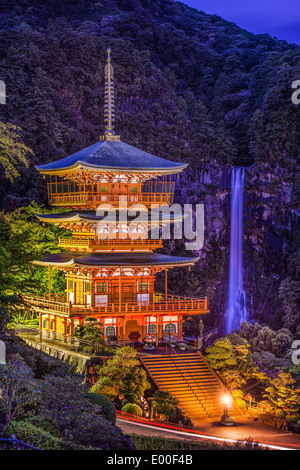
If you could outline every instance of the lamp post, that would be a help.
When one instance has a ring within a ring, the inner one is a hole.
[[[223,415],[221,418],[221,424],[225,424],[227,425],[232,423],[228,423],[229,416],[228,413],[228,409],[231,402],[231,398],[229,394],[224,394],[222,398],[222,402],[224,406]]]

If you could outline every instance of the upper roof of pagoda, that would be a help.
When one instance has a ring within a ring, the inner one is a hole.
[[[188,164],[170,161],[156,156],[125,143],[120,140],[109,140],[109,137],[104,140],[96,143],[69,156],[51,163],[42,165],[36,167],[42,174],[58,174],[64,172],[71,172],[75,170],[105,171],[120,172],[133,172],[168,173],[178,173],[188,166]]]

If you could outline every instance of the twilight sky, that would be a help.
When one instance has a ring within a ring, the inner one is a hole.
[[[280,39],[284,39],[290,42],[300,44],[300,0],[180,0],[188,5],[209,14],[215,14],[235,23],[239,26],[253,33],[267,33]]]

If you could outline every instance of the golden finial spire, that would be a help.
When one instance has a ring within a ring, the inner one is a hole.
[[[116,136],[114,130],[115,113],[114,94],[114,87],[113,83],[114,79],[114,70],[111,64],[110,49],[109,47],[107,50],[107,63],[105,67],[105,92],[104,115],[105,122],[106,126],[105,135],[106,136],[100,137],[100,140],[120,140],[119,136]]]
[[[114,126],[115,116],[114,93],[114,85],[113,87],[114,71],[113,67],[111,64],[110,52],[112,51],[108,47],[107,52],[107,63],[105,67],[105,102],[104,113],[106,125],[106,129],[105,134],[114,135],[114,129],[113,131]]]

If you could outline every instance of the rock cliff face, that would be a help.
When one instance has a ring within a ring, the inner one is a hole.
[[[257,163],[246,169],[244,195],[244,247],[244,285],[247,297],[247,307],[250,319],[265,322],[273,326],[281,323],[278,298],[280,282],[285,271],[286,259],[290,251],[291,235],[297,225],[299,217],[297,202],[293,194],[293,186],[290,173],[278,165],[271,171],[269,165]],[[218,325],[226,310],[227,300],[230,238],[230,183],[231,165],[221,166],[214,161],[208,166],[199,167],[196,171],[189,169],[181,176],[176,193],[176,200],[192,204],[203,203],[205,208],[205,244],[198,254],[200,258],[199,266],[193,269],[194,283],[201,292],[200,283],[204,284],[209,298],[209,306],[211,313],[208,317],[210,322]],[[193,290],[184,276],[184,282],[191,295]]]

